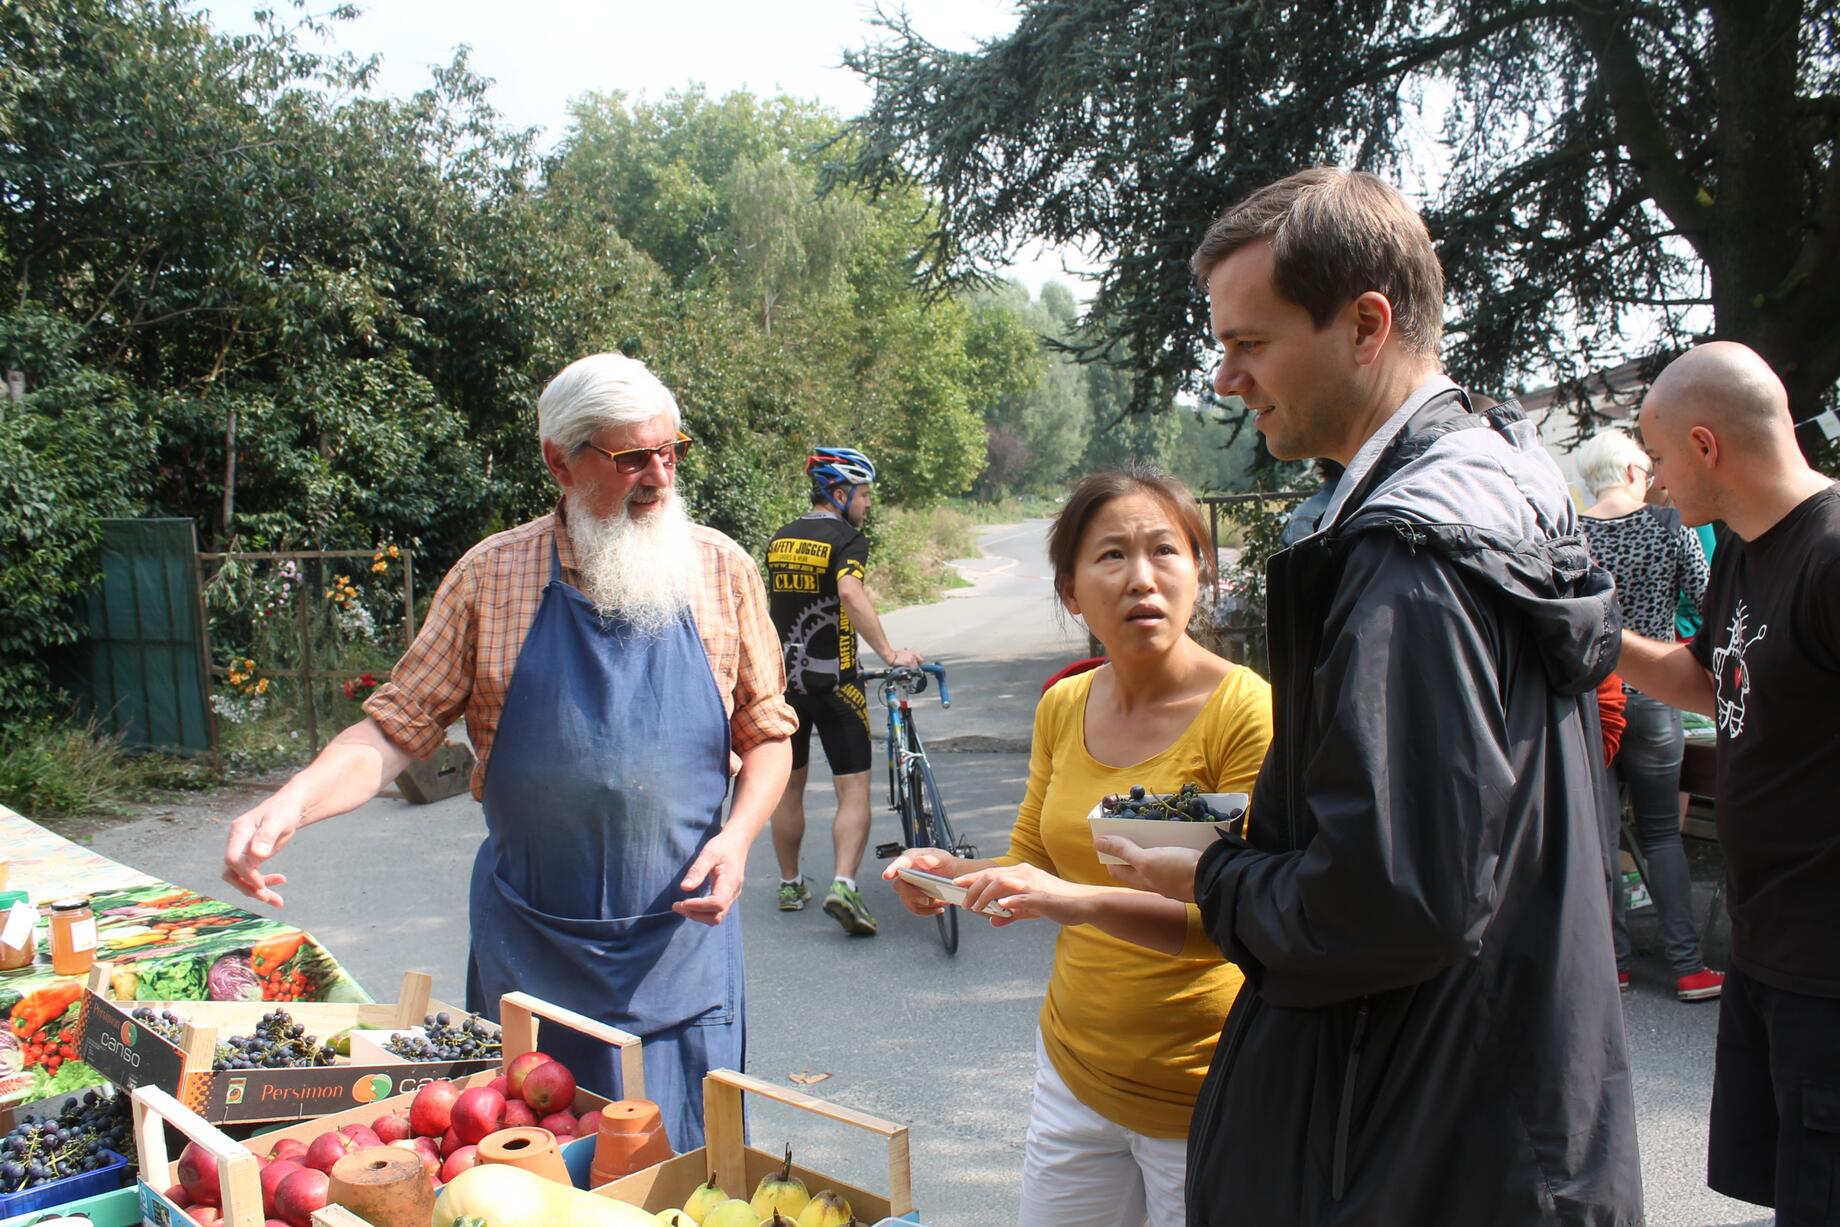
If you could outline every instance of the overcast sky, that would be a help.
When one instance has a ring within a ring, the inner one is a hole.
[[[865,108],[871,94],[859,77],[842,66],[843,52],[872,40],[874,5],[860,0],[509,0],[370,0],[356,19],[334,25],[335,48],[382,58],[377,90],[385,95],[403,95],[427,85],[429,66],[449,62],[456,46],[468,45],[475,70],[495,81],[492,102],[515,125],[541,127],[547,144],[559,139],[568,123],[568,103],[585,92],[618,90],[654,98],[697,81],[717,95],[744,88],[765,96],[781,92],[819,101],[847,117]],[[1014,28],[1017,18],[1012,0],[908,0],[907,8],[922,36],[946,49],[969,50]],[[234,33],[254,29],[254,12],[264,7],[290,12],[286,4],[223,0],[206,6],[218,28]],[[1036,290],[1048,278],[1067,280],[1056,257],[1028,251],[1012,273]],[[308,12],[329,11],[327,0],[310,0]]]

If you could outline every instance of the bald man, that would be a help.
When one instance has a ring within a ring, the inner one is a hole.
[[[1655,486],[1668,489],[1688,526],[1722,519],[1733,534],[1714,554],[1702,632],[1689,644],[1661,644],[1625,631],[1620,672],[1631,685],[1666,702],[1715,717],[1718,731],[1717,824],[1726,864],[1733,951],[1721,1005],[1709,1139],[1708,1184],[1728,1196],[1776,1208],[1780,1227],[1840,1223],[1840,741],[1835,719],[1840,697],[1840,491],[1807,465],[1797,446],[1782,382],[1752,350],[1722,341],[1697,347],[1667,366],[1644,399],[1639,426],[1655,465]]]

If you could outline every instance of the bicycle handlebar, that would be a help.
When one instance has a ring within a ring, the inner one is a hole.
[[[899,667],[885,670],[860,672],[859,676],[862,681],[884,680],[910,688],[911,694],[924,691],[926,675],[930,675],[938,681],[941,709],[950,707],[949,689],[947,684],[944,666],[937,663],[924,663],[917,667]]]

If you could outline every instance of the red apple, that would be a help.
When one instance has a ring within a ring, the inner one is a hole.
[[[200,1206],[191,1208],[187,1212],[194,1222],[202,1227],[211,1227],[224,1222],[221,1210],[215,1207]]]
[[[508,1080],[505,1076],[501,1075],[491,1079],[487,1085],[489,1089],[495,1090],[502,1094],[506,1094],[509,1099]]]
[[[356,1143],[355,1149],[361,1150],[377,1147],[384,1144],[381,1138],[369,1126],[361,1124],[343,1126],[340,1131]]]
[[[175,1184],[165,1190],[162,1196],[174,1205],[182,1209],[191,1204],[191,1200],[182,1184]]]
[[[508,1128],[538,1125],[538,1113],[520,1100],[508,1100],[505,1107],[501,1127]]]
[[[387,1148],[399,1148],[417,1156],[423,1168],[431,1178],[438,1177],[441,1166],[441,1160],[437,1151],[419,1146],[415,1140],[404,1139],[385,1144]]]
[[[453,1105],[450,1122],[464,1144],[475,1144],[499,1128],[507,1102],[505,1096],[488,1088],[481,1087],[463,1091]]]
[[[371,1126],[376,1135],[383,1143],[388,1144],[411,1137],[413,1132],[408,1114],[400,1110],[378,1117]]]
[[[601,1121],[601,1112],[597,1109],[584,1114],[578,1118],[576,1126],[576,1137],[589,1137],[598,1135]]]
[[[221,1201],[218,1173],[215,1160],[211,1154],[194,1142],[188,1142],[178,1162],[178,1178],[188,1197],[195,1204],[214,1206]]]
[[[577,1133],[577,1119],[572,1112],[564,1111],[544,1116],[539,1123],[541,1127],[556,1135],[558,1139],[565,1140],[573,1138]]]
[[[276,1212],[275,1192],[281,1182],[294,1171],[303,1170],[303,1164],[290,1157],[273,1160],[261,1171],[260,1182],[265,1212],[271,1215]]]
[[[450,1127],[441,1137],[439,1145],[439,1152],[442,1157],[446,1158],[459,1149],[462,1143],[456,1130]]]
[[[462,1172],[476,1166],[478,1162],[477,1147],[473,1145],[464,1145],[447,1158],[441,1170],[440,1179],[442,1183],[449,1182]]]
[[[274,1144],[270,1156],[271,1161],[289,1157],[294,1158],[298,1161],[307,1151],[307,1143],[297,1138],[290,1137],[279,1140]]]
[[[576,1091],[576,1081],[571,1072],[559,1062],[551,1061],[532,1069],[523,1080],[521,1095],[524,1101],[542,1115],[571,1109]]]
[[[305,1166],[321,1173],[328,1173],[339,1158],[359,1148],[355,1140],[346,1134],[335,1132],[329,1132],[314,1139],[304,1160]]]
[[[325,1208],[328,1200],[329,1178],[325,1172],[304,1168],[287,1176],[276,1191],[277,1207],[283,1219],[292,1227],[311,1227],[312,1212]]]
[[[264,1221],[263,1227],[291,1227],[284,1220],[269,1218]]]
[[[504,1092],[508,1098],[523,1098],[523,1087],[528,1074],[542,1065],[553,1063],[553,1058],[539,1051],[531,1051],[512,1060],[506,1069],[506,1086]]]
[[[430,1082],[418,1090],[410,1106],[410,1120],[413,1133],[420,1136],[439,1137],[450,1127],[452,1106],[460,1093],[460,1088],[449,1080],[442,1079]]]

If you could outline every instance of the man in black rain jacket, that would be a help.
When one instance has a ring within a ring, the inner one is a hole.
[[[1592,689],[1615,665],[1619,625],[1609,577],[1592,567],[1560,474],[1515,406],[1472,414],[1467,396],[1436,369],[1443,280],[1423,225],[1392,189],[1367,175],[1307,171],[1259,192],[1216,222],[1194,259],[1225,354],[1216,389],[1245,399],[1276,457],[1328,456],[1348,466],[1317,532],[1269,560],[1267,577],[1275,738],[1256,788],[1245,840],[1225,839],[1202,856],[1105,844],[1132,862],[1121,878],[1197,901],[1209,933],[1246,975],[1192,1120],[1188,1168],[1188,1227],[1316,1225],[1427,1227],[1642,1223],[1632,1092],[1610,934],[1593,756],[1601,752]]]

